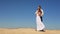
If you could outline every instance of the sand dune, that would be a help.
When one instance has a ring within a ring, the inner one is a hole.
[[[5,28],[4,30],[4,28],[0,28],[0,34],[60,34],[60,30],[46,30],[46,32],[43,32],[35,31],[35,29],[29,28],[21,28],[13,29],[9,29]]]

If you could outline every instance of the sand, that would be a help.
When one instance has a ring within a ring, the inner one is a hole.
[[[10,29],[4,28],[0,28],[0,34],[60,34],[60,30],[47,30],[44,32],[35,31],[35,29],[31,28],[22,28]]]

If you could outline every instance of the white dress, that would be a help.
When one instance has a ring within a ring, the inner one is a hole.
[[[35,12],[36,16],[36,21],[37,27],[37,31],[42,30],[45,28],[45,27],[42,21],[41,20],[40,16],[38,16],[37,11]],[[43,14],[43,10],[41,8],[42,13],[41,17]]]

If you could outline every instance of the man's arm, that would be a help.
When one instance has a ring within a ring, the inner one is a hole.
[[[42,13],[41,16],[45,15],[44,14],[43,10],[41,8]]]

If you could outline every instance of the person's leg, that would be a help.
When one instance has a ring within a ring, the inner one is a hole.
[[[40,17],[41,19],[41,21],[43,21],[42,16]]]

